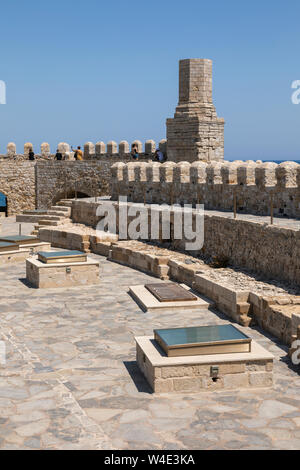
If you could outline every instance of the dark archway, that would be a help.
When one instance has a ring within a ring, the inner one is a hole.
[[[56,205],[56,203],[63,199],[75,199],[75,198],[79,199],[84,198],[88,198],[92,196],[88,194],[79,190],[75,192],[75,190],[71,190],[66,193],[64,192],[60,192],[55,195],[52,200],[52,205]]]
[[[4,193],[0,192],[0,214],[2,217],[4,213],[6,218],[8,215],[7,197],[6,196]]]

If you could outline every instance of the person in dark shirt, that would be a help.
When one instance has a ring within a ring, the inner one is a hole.
[[[62,152],[61,154],[57,148],[56,155],[55,156],[56,160],[62,160]]]
[[[34,161],[35,159],[35,155],[32,148],[31,150],[30,148],[29,155],[29,159],[30,161]]]
[[[134,160],[138,160],[139,158],[138,150],[136,145],[135,144],[132,146],[131,155]]]
[[[160,163],[164,163],[166,160],[166,158],[162,151],[159,149],[157,149],[155,153],[154,160],[160,162]]]

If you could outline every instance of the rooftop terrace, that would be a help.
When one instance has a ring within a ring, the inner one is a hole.
[[[30,289],[25,282],[25,266],[21,264],[0,267],[0,280],[2,288],[0,303],[0,339],[7,343],[7,365],[0,369],[0,449],[252,449],[298,449],[300,445],[300,404],[299,391],[300,379],[297,371],[293,370],[286,356],[287,348],[257,328],[239,328],[275,355],[273,389],[242,390],[230,392],[153,394],[136,366],[134,336],[150,335],[155,328],[207,325],[228,323],[229,319],[216,311],[211,310],[155,314],[142,312],[127,292],[130,285],[143,284],[152,280],[151,276],[111,262],[100,256],[90,255],[101,262],[101,284],[93,287],[42,290]],[[4,220],[2,233],[17,232],[17,226],[11,218]],[[28,225],[24,231],[29,233],[32,228]]]

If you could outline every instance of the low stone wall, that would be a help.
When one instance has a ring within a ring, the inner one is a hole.
[[[101,218],[96,215],[97,209],[99,207],[99,203],[90,201],[83,201],[77,200],[79,201],[73,201],[72,206],[71,213],[71,217],[73,222],[82,224],[96,228],[98,222]]]
[[[281,340],[284,344],[291,344],[292,338],[292,317],[293,313],[298,312],[300,313],[300,296],[297,301],[294,297],[293,300],[288,297],[284,298],[280,296],[274,297],[270,297],[260,296],[252,292],[249,294],[249,302],[251,305],[251,316],[260,327]],[[298,301],[298,304],[294,303]]]
[[[90,252],[90,246],[89,235],[81,234],[72,231],[72,229],[68,230],[55,229],[54,226],[50,228],[39,228],[39,238],[41,241],[48,242],[54,247],[63,248],[70,250],[78,250],[84,252]]]
[[[203,249],[193,252],[194,256],[208,256],[224,257],[235,266],[250,269],[257,273],[263,274],[265,278],[283,280],[300,285],[300,231],[295,229],[269,225],[259,222],[236,219],[214,215],[205,212],[204,221],[204,244]],[[99,204],[80,201],[74,201],[72,205],[72,218],[74,222],[86,224],[95,228],[101,217],[95,216]],[[185,250],[186,239],[174,240],[171,233],[169,243],[172,249]],[[148,212],[148,218],[151,222],[151,206],[149,205],[145,207]],[[128,224],[136,217],[128,217]],[[115,207],[118,214],[118,204],[114,203]],[[171,210],[171,224],[174,218]],[[129,208],[135,205],[129,202]],[[105,204],[110,204],[108,200]]]
[[[269,225],[267,227],[264,223],[246,221],[237,219],[231,219],[219,216],[212,216],[206,213],[204,224],[204,246],[201,253],[211,256],[227,257],[230,263],[239,267],[244,267],[257,273],[263,274],[267,278],[272,279],[285,280],[300,285],[300,231],[287,228]]]
[[[168,274],[169,270],[167,257],[159,256],[145,252],[137,252],[125,246],[122,246],[122,241],[117,243],[112,243],[109,256],[111,260],[118,262],[125,265],[130,266],[143,271],[151,274],[161,279],[167,279],[169,278]]]

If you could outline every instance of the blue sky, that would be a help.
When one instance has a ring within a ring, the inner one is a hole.
[[[54,0],[50,2],[10,0],[1,4],[0,42],[1,46],[0,79],[5,81],[7,86],[7,105],[0,105],[0,153],[4,153],[9,140],[16,142],[18,151],[22,151],[24,142],[32,142],[37,152],[42,141],[49,142],[53,151],[59,141],[65,141],[77,146],[87,141],[132,140],[160,139],[165,137],[165,119],[173,116],[178,99],[178,60],[184,58],[209,58],[213,60],[214,100],[219,117],[225,117],[225,159],[300,159],[300,105],[293,105],[291,101],[293,80],[300,80],[299,53],[299,33],[300,3],[294,0],[284,1],[256,1],[246,2],[227,0],[204,1],[200,0],[159,0],[144,1]]]

